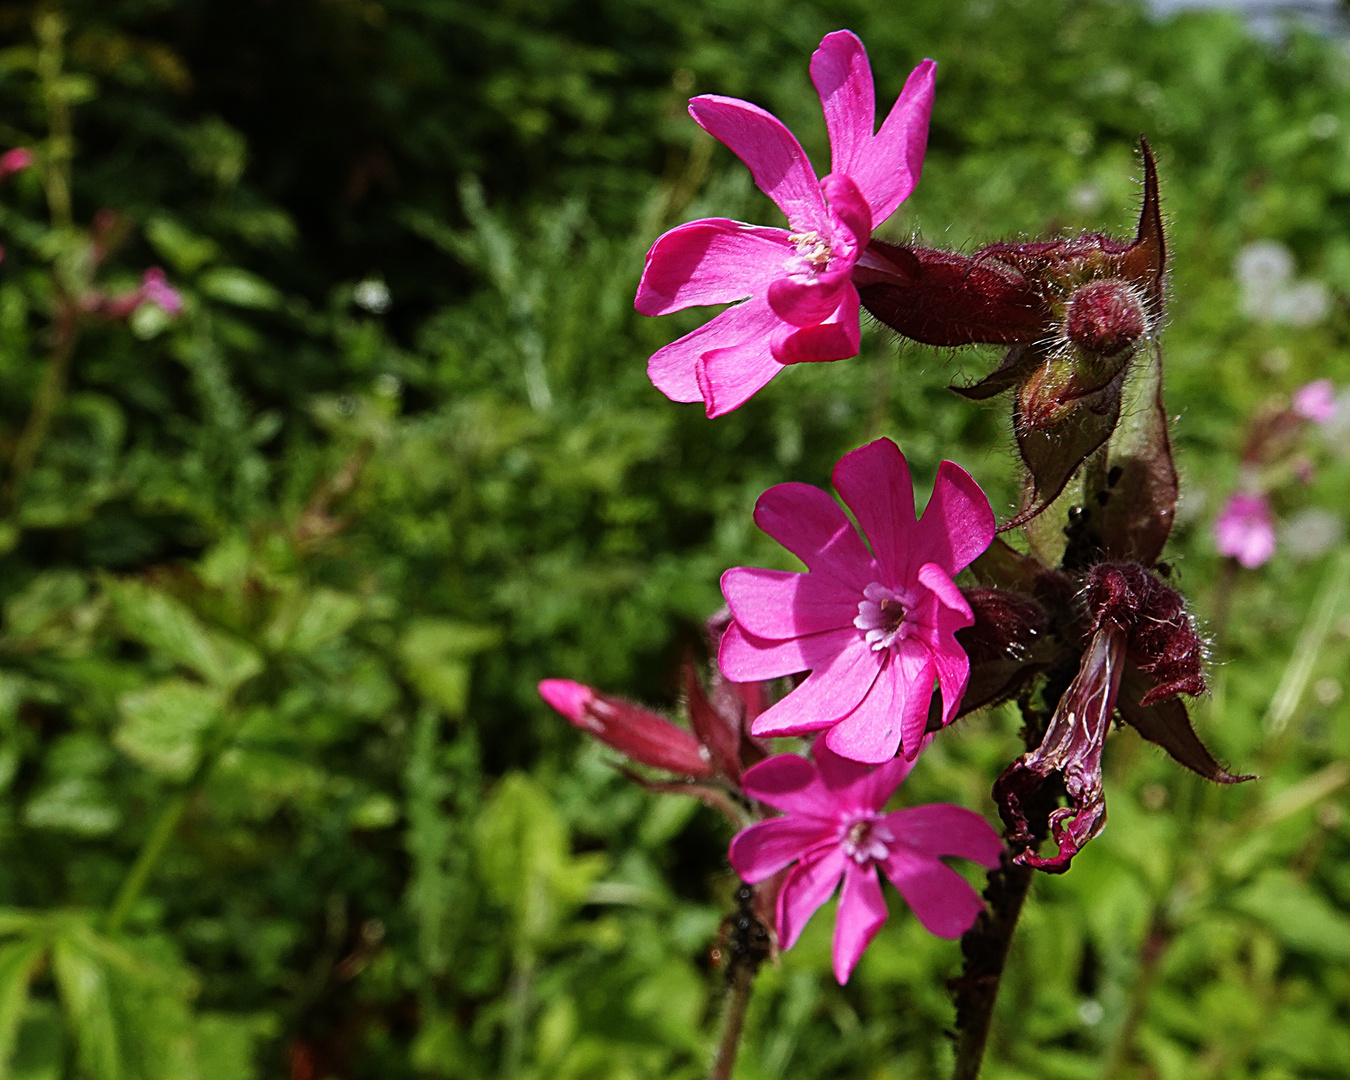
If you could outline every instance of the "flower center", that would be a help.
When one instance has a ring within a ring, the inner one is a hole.
[[[908,598],[901,592],[874,582],[865,587],[863,600],[858,603],[858,613],[854,620],[855,627],[865,632],[865,638],[874,652],[889,648],[906,637],[908,626],[906,619]]]
[[[814,272],[819,273],[827,268],[831,260],[832,252],[830,242],[816,230],[806,232],[790,234],[788,239],[795,245],[797,256],[810,266]]]
[[[843,825],[840,840],[840,845],[845,855],[861,865],[886,859],[889,854],[888,844],[895,840],[894,836],[876,816],[848,821]]]

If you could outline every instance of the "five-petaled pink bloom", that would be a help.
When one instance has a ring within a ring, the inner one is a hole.
[[[779,893],[776,926],[781,948],[792,948],[810,916],[832,896],[842,876],[843,882],[833,941],[833,969],[842,985],[886,919],[887,912],[876,870],[880,867],[927,930],[940,937],[957,938],[971,927],[983,906],[973,887],[940,860],[944,857],[964,857],[989,868],[998,867],[1003,847],[996,831],[977,813],[949,804],[930,804],[884,814],[883,808],[913,766],[901,757],[874,769],[839,758],[818,738],[812,751],[815,765],[794,753],[775,756],[747,770],[742,781],[747,794],[787,815],[760,822],[738,833],[730,845],[729,858],[736,871],[748,884],[762,881],[795,862]]]
[[[1219,554],[1233,558],[1247,570],[1259,567],[1271,558],[1276,548],[1276,534],[1268,502],[1264,494],[1239,492],[1232,495],[1214,524],[1214,539]]]
[[[720,581],[734,621],[722,638],[718,661],[727,679],[747,683],[810,670],[804,682],[753,721],[753,735],[782,736],[829,729],[824,737],[832,751],[854,761],[880,764],[902,750],[911,761],[920,750],[936,678],[941,691],[943,724],[954,720],[969,678],[969,659],[953,633],[974,622],[971,608],[952,578],[991,544],[996,524],[986,495],[966,472],[948,460],[941,464],[923,519],[915,521],[913,488],[906,460],[893,442],[884,438],[847,454],[834,468],[833,485],[856,517],[870,551],[840,506],[822,490],[800,483],[785,483],[767,490],[756,503],[756,524],[808,565],[808,573],[733,567]]]
[[[1293,410],[1302,417],[1317,424],[1326,424],[1334,417],[1337,407],[1335,388],[1330,379],[1322,378],[1308,383],[1295,392],[1292,403]]]
[[[799,142],[780,121],[761,108],[738,99],[709,94],[692,99],[688,108],[695,121],[729,148],[749,167],[756,183],[787,216],[789,230],[751,225],[723,218],[704,219],[679,226],[660,237],[649,251],[635,306],[643,315],[656,316],[694,306],[739,303],[650,357],[648,371],[653,384],[675,402],[704,401],[708,417],[720,416],[740,406],[788,363],[841,360],[857,355],[860,340],[859,295],[850,274],[874,231],[912,191],[920,176],[933,98],[935,62],[926,59],[910,75],[897,102],[879,130],[874,132],[875,100],[871,70],[860,40],[848,30],[828,34],[811,59],[810,72],[824,111],[832,155],[832,172],[820,182]]]

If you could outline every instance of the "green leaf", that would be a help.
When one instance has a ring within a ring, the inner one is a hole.
[[[218,300],[240,307],[271,310],[279,307],[282,301],[282,295],[276,288],[256,275],[242,269],[233,267],[221,267],[205,272],[198,281],[198,286],[204,294]]]
[[[497,646],[501,634],[493,628],[428,618],[411,621],[400,644],[400,651],[408,677],[422,694],[452,717],[462,715],[467,707],[469,680],[469,666],[466,661],[472,654]]]
[[[75,1038],[82,1067],[92,1080],[120,1080],[123,1074],[121,1051],[107,971],[78,941],[65,934],[56,940],[53,953],[53,971],[62,1003]]]
[[[600,855],[571,856],[566,827],[547,793],[525,774],[515,773],[503,778],[488,801],[476,825],[477,854],[481,876],[494,898],[515,913],[522,936],[529,942],[544,938],[554,929],[566,911],[581,903],[608,861]]]
[[[19,1029],[28,1004],[30,984],[47,949],[47,942],[39,939],[25,939],[0,946],[0,1076],[8,1076],[10,1063]]]
[[[1303,880],[1286,871],[1272,869],[1263,874],[1258,880],[1238,893],[1232,900],[1232,907],[1264,924],[1279,941],[1289,949],[1343,963],[1350,963],[1350,916],[1338,910]]]
[[[306,654],[342,635],[361,615],[364,606],[358,598],[325,587],[310,591],[298,590],[284,600],[265,632],[264,638],[270,648]]]
[[[202,736],[221,716],[223,702],[219,691],[180,679],[168,679],[143,689],[123,694],[117,703],[123,721],[114,735],[114,742],[126,754],[150,770],[173,779],[184,779],[191,774],[200,756]]]
[[[207,263],[218,257],[219,250],[214,241],[194,234],[173,218],[161,215],[151,219],[145,229],[146,236],[161,256],[181,273],[194,273]]]
[[[195,614],[177,599],[139,582],[128,581],[111,583],[109,589],[117,614],[125,630],[133,637],[200,675],[213,685],[228,692],[262,670],[262,660],[251,646],[224,632],[204,625]]]
[[[106,786],[95,778],[84,776],[69,776],[57,780],[42,789],[29,800],[25,807],[23,820],[30,828],[55,830],[92,838],[107,835],[116,829],[121,821],[121,811],[109,800]]]

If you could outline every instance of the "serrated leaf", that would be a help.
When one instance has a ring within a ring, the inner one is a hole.
[[[117,704],[123,721],[114,735],[114,742],[124,753],[149,769],[172,779],[184,779],[190,775],[200,756],[202,736],[219,719],[223,703],[219,691],[180,679],[168,679],[143,689],[123,694]]]
[[[179,600],[139,582],[115,582],[109,588],[116,612],[124,628],[131,636],[198,674],[218,688],[228,691],[261,671],[263,664],[256,651],[246,643],[224,632],[207,626]]]

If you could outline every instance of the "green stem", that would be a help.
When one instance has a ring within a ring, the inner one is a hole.
[[[771,936],[759,913],[766,897],[759,892],[764,886],[743,885],[736,890],[737,910],[724,925],[728,929],[727,949],[729,963],[726,973],[727,986],[722,1015],[721,1028],[709,1074],[709,1080],[730,1080],[735,1066],[755,978],[760,966],[772,951]]]
[[[1154,908],[1141,950],[1125,1016],[1109,1052],[1101,1080],[1116,1080],[1124,1074],[1133,1051],[1138,1030],[1147,1011],[1149,997],[1155,981],[1161,961],[1172,941],[1173,931],[1162,903],[1158,903]]]
[[[64,38],[67,27],[66,19],[55,2],[47,2],[40,7],[34,17],[34,32],[38,42],[37,72],[48,122],[48,136],[43,172],[47,201],[53,225],[58,228],[67,228],[73,223],[70,188],[70,166],[73,155],[73,136],[71,114],[65,91],[61,84],[64,65]]]
[[[118,890],[107,915],[105,927],[109,934],[120,930],[154,873],[190,802],[201,788],[221,756],[232,744],[242,722],[242,715],[237,714],[224,722],[214,743],[203,755],[192,775],[163,808],[141,847],[136,858]]]
[[[26,424],[16,445],[4,494],[5,508],[12,511],[17,506],[22,485],[33,466],[50,430],[54,418],[64,398],[71,365],[79,333],[75,308],[63,294],[58,294],[56,301],[57,307],[53,327],[53,345]]]

